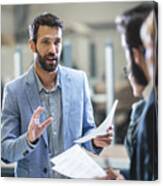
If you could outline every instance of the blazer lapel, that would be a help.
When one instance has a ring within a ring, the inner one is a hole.
[[[39,94],[38,89],[35,78],[34,73],[34,67],[32,66],[27,74],[26,83],[26,94],[29,102],[33,111],[34,113],[34,111],[37,107],[41,105],[41,102]],[[47,130],[45,130],[43,134],[43,137],[45,141],[46,145],[48,145]],[[41,114],[40,121],[44,121],[46,118],[45,114]]]
[[[71,101],[70,99],[72,95],[71,94],[71,79],[69,75],[65,70],[63,66],[62,68],[61,65],[59,69],[61,84],[62,100],[62,109],[63,117],[62,115],[63,123],[62,121],[63,126],[63,130],[64,144],[64,148],[67,149],[69,142],[67,141],[69,138],[69,128],[68,124],[69,118],[70,102]]]

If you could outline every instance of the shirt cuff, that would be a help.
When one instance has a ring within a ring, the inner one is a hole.
[[[34,149],[36,147],[39,140],[39,139],[40,138],[36,139],[32,144],[28,139],[26,134],[26,138],[28,146],[32,149]]]

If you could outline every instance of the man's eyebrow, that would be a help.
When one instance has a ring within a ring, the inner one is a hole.
[[[56,37],[48,36],[49,35],[41,37],[40,38],[41,40],[45,40],[43,39],[48,40],[52,39],[57,40],[55,39],[59,40],[62,40],[62,38],[57,36]]]

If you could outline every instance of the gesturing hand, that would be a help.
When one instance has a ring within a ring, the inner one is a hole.
[[[44,111],[44,108],[40,106],[34,111],[34,112],[31,119],[28,127],[27,136],[28,141],[31,143],[33,142],[41,136],[45,128],[47,128],[50,123],[51,125],[53,118],[51,117],[47,118],[46,120],[41,123],[39,123],[40,114]]]

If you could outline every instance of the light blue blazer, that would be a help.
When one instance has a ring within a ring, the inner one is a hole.
[[[40,138],[35,148],[29,147],[26,136],[29,122],[34,111],[41,103],[39,96],[38,88],[36,82],[34,74],[34,67],[32,66],[27,73],[23,75],[17,79],[9,83],[5,87],[1,122],[2,120],[1,137],[1,157],[4,162],[9,163],[14,162],[18,162],[15,171],[15,176],[22,177],[51,177],[52,173],[50,160],[48,154],[48,148],[47,131],[45,130],[43,134]],[[89,132],[95,125],[91,103],[90,99],[89,90],[87,79],[85,73],[83,72],[60,66],[59,67],[60,78],[62,97],[62,107],[63,113],[62,117],[63,121],[64,147],[65,150],[69,148],[74,144],[74,140],[79,138]],[[85,148],[94,152],[99,153],[101,149],[96,149],[93,147],[91,142],[88,142],[83,145]],[[41,120],[43,121],[45,118],[44,114],[41,114]]]

